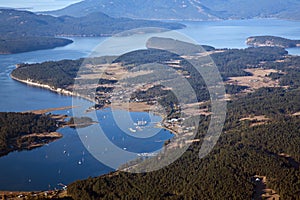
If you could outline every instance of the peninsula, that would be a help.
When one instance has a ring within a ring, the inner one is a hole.
[[[10,152],[15,151],[28,150],[42,146],[45,144],[52,142],[62,137],[63,136],[55,131],[60,127],[60,122],[52,118],[51,115],[40,115],[32,113],[14,113],[10,112],[8,113],[0,112],[0,122],[1,126],[0,131],[0,156],[4,156]]]
[[[213,199],[299,199],[299,189],[297,183],[292,180],[299,180],[300,146],[300,120],[299,116],[300,106],[299,102],[300,74],[300,57],[289,55],[284,49],[277,47],[253,47],[244,49],[234,49],[214,50],[209,53],[218,67],[226,86],[228,106],[227,115],[223,133],[212,151],[205,158],[199,159],[199,151],[207,133],[208,125],[212,117],[209,113],[209,102],[205,104],[209,97],[207,94],[200,76],[193,72],[187,63],[175,56],[171,57],[164,52],[151,49],[132,52],[124,55],[115,60],[115,66],[110,65],[110,69],[117,68],[117,64],[131,69],[143,77],[132,76],[131,80],[138,84],[153,77],[148,75],[158,70],[154,66],[148,65],[148,73],[142,72],[143,68],[139,67],[157,60],[186,75],[187,79],[197,92],[200,107],[206,110],[206,116],[202,113],[196,113],[193,109],[194,104],[179,105],[180,109],[176,110],[170,110],[174,119],[178,113],[176,111],[200,115],[200,126],[193,141],[186,141],[179,143],[183,146],[190,144],[188,150],[177,160],[166,167],[159,170],[147,173],[130,173],[118,171],[97,177],[80,180],[68,185],[68,193],[74,200],[87,199],[91,200],[99,198],[104,199],[183,199],[187,198],[208,200]],[[166,89],[157,85],[133,93],[133,100],[151,102],[158,98],[162,107],[167,108],[171,100],[176,101]],[[174,130],[178,124],[172,119],[170,124],[164,123],[164,125]],[[151,158],[145,161],[145,167],[151,168]],[[135,162],[126,164],[125,169],[135,167]],[[160,78],[167,78],[169,74],[165,73]],[[170,148],[173,141],[164,148]],[[178,135],[182,134],[179,127]],[[153,45],[158,44],[153,40]],[[89,76],[83,74],[83,78]]]
[[[113,106],[113,102],[146,105],[158,108],[157,112],[165,114],[162,126],[176,133],[171,142],[166,141],[164,150],[173,152],[189,145],[187,151],[178,159],[165,168],[147,173],[129,173],[118,171],[98,177],[77,181],[68,185],[67,192],[71,199],[123,199],[127,198],[146,199],[181,199],[186,197],[197,199],[246,199],[270,197],[286,199],[297,199],[299,195],[299,189],[297,184],[292,184],[291,180],[299,180],[300,146],[299,90],[300,86],[300,57],[289,55],[285,49],[278,47],[251,47],[243,49],[216,49],[212,48],[207,52],[196,52],[198,47],[193,44],[191,49],[181,48],[182,56],[158,48],[160,43],[169,48],[173,47],[167,45],[170,39],[153,38],[148,43],[148,49],[133,51],[118,57],[107,57],[39,63],[35,64],[22,64],[11,73],[15,79],[59,92],[63,90],[68,91],[73,95],[78,95],[93,100],[96,104],[93,109],[100,109],[106,106]],[[185,52],[194,53],[189,56],[200,59],[208,54],[214,61],[223,79],[227,95],[223,98],[228,102],[226,119],[223,132],[212,152],[203,158],[199,160],[199,150],[205,138],[212,115],[210,108],[210,97],[203,79],[185,59]],[[189,103],[189,95],[185,96],[187,100],[179,103],[172,90],[176,84],[173,72],[182,75],[193,88],[197,96],[198,103]],[[195,125],[188,121],[194,117],[199,117],[200,121],[196,137],[191,140],[184,140],[191,132]],[[124,165],[125,169],[134,166],[135,162]],[[162,66],[170,70],[162,74]],[[116,186],[112,192],[111,185]],[[167,83],[175,83],[167,87]],[[144,160],[152,162],[151,158]]]
[[[15,112],[0,112],[0,157],[6,155],[11,152],[16,151],[29,150],[40,147],[61,138],[63,135],[60,133],[56,132],[59,128],[67,126],[73,128],[78,128],[85,127],[91,125],[95,123],[91,119],[86,117],[80,118],[69,117],[66,115],[60,115],[50,114],[49,112],[58,110],[62,110],[74,108],[70,106],[69,107],[53,108],[41,110],[37,110],[17,113]],[[70,120],[64,120],[68,118]]]
[[[260,47],[264,46],[275,47],[287,48],[300,47],[300,40],[293,40],[275,36],[255,36],[247,38],[246,43],[248,45],[254,47]]]

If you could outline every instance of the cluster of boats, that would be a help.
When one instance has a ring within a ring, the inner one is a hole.
[[[135,127],[135,129],[133,128],[129,128],[129,131],[133,133],[136,133],[138,131],[142,131],[144,126],[146,126],[148,122],[143,120],[139,121],[138,121],[132,125],[136,126]]]

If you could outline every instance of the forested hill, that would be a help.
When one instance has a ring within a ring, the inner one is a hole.
[[[96,11],[100,11],[115,17],[124,17],[148,19],[191,20],[209,20],[232,19],[241,19],[277,17],[278,18],[299,20],[300,18],[299,12],[300,4],[299,0],[262,0],[258,1],[248,0],[187,0],[183,1],[173,0],[161,0],[157,1],[149,0],[127,0],[126,2],[122,0],[85,0],[71,5],[65,8],[56,11],[46,12],[58,16],[68,15],[75,16],[83,16]]]
[[[108,36],[127,30],[144,27],[156,27],[170,29],[179,29],[185,27],[182,24],[143,20],[135,20],[127,18],[113,18],[105,14],[99,12],[90,14],[80,18],[65,16],[59,17],[55,17],[47,15],[39,15],[26,11],[21,11],[10,9],[0,9],[0,22],[1,26],[0,31],[0,54],[18,53],[23,52],[43,49],[47,49],[66,45],[71,43],[72,41],[65,39],[54,38],[58,36]]]
[[[100,12],[90,14],[86,16],[79,18],[67,16],[57,17],[46,15],[39,15],[26,11],[20,11],[8,9],[0,9],[0,21],[1,27],[0,32],[0,36],[32,36],[58,36],[62,35],[83,36],[106,36],[118,33],[122,31],[128,30],[141,27],[158,27],[170,29],[179,29],[185,26],[177,23],[170,23],[155,21],[139,20],[135,20],[127,18],[113,18]]]
[[[148,173],[136,174],[121,172],[113,173],[96,178],[90,178],[86,180],[74,182],[68,186],[68,193],[76,200],[84,199],[88,200],[95,199],[194,199],[209,200],[232,199],[252,199],[256,191],[255,175],[266,176],[268,181],[265,188],[273,189],[283,199],[292,199],[299,200],[300,194],[299,150],[300,134],[300,117],[287,114],[300,110],[299,100],[300,96],[297,90],[286,91],[281,89],[270,89],[264,88],[229,104],[226,125],[221,137],[211,153],[203,159],[199,159],[199,149],[203,140],[202,132],[206,131],[210,119],[202,117],[200,130],[197,137],[202,141],[193,144],[179,159],[167,167],[160,170]],[[248,115],[267,115],[271,120],[260,125],[254,120],[239,120]],[[264,191],[257,191],[260,195]]]
[[[272,190],[283,199],[292,199],[299,200],[300,194],[299,147],[300,137],[300,57],[288,55],[285,49],[277,47],[266,47],[239,49],[224,49],[220,50],[209,47],[209,52],[220,72],[226,87],[226,91],[229,95],[227,116],[224,128],[220,138],[212,152],[203,159],[199,159],[199,149],[204,139],[210,120],[210,116],[200,115],[200,124],[195,141],[179,159],[165,168],[150,173],[132,174],[118,171],[107,175],[74,182],[68,186],[68,193],[74,199],[170,199],[201,199],[205,200],[234,199],[252,199],[256,194],[260,197],[263,192],[259,187],[262,182],[255,182],[255,176],[266,177],[266,181],[263,186]],[[168,65],[182,74],[184,74],[196,93],[198,100],[205,104],[210,97],[202,78],[195,71],[187,61],[169,52],[152,48],[144,50],[139,50],[127,53],[117,58],[113,58],[112,68],[122,67],[122,76],[126,70],[137,71],[141,74],[138,80],[150,81],[148,74],[141,73],[139,66],[155,62]],[[29,79],[36,82],[66,89],[71,89],[67,86],[72,85],[83,60],[74,61],[68,60],[35,64],[23,64],[12,72],[13,76],[23,80]],[[176,98],[165,90],[160,90],[160,87],[153,87],[134,93],[133,99],[137,98],[141,101],[148,102],[148,100],[159,99],[159,103],[165,107],[169,106],[172,116],[176,116],[175,108],[171,102]],[[119,80],[100,79],[98,84],[96,98],[107,101]],[[100,63],[95,72],[91,70],[98,59],[90,59],[86,64],[82,73],[85,77],[93,76],[80,82],[82,89],[91,82],[100,68],[103,60],[99,59]],[[166,48],[170,40],[152,38],[148,44],[154,46],[159,42]],[[155,70],[156,65],[147,65],[147,72]],[[112,73],[107,73],[106,78],[116,75]],[[162,77],[167,78],[167,74],[161,74]],[[193,51],[198,47],[193,45]]]
[[[79,69],[85,59],[79,59],[76,60],[46,61],[48,62],[29,64],[24,63],[19,65],[19,67],[12,71],[11,76],[20,80],[31,80],[37,83],[48,85],[56,89],[58,88],[69,89],[73,85]],[[251,66],[252,67],[257,67],[262,62],[273,61],[281,59],[288,54],[284,49],[275,47],[259,47],[261,48],[230,49],[210,55],[218,67],[224,80],[226,80],[231,76],[239,76],[250,75],[243,70]],[[170,52],[158,50],[159,49],[150,49],[146,50],[140,50],[127,53],[117,58],[114,62],[120,62],[126,65],[135,64],[137,65],[149,63],[159,60],[162,61],[166,61],[172,59],[178,59],[178,55],[170,54]],[[213,51],[214,47],[206,46],[202,46],[208,50]],[[180,64],[183,65],[189,65],[183,59]],[[165,43],[160,39],[160,43],[167,45],[168,39]],[[154,45],[153,39],[150,39],[152,45]],[[196,80],[199,85],[199,79]]]
[[[61,135],[57,133],[53,134],[49,133],[54,132],[59,128],[57,125],[58,122],[49,115],[39,115],[31,113],[16,113],[10,112],[8,113],[0,112],[0,156],[5,155],[12,151],[18,150],[20,151],[24,149],[28,150],[37,147],[41,146],[46,143],[53,141],[61,137]]]
[[[125,17],[145,19],[172,19],[181,20],[192,19],[215,20],[219,17],[214,16],[213,12],[209,9],[202,5],[201,2],[195,1],[187,1],[165,0],[155,0],[157,1],[149,0],[127,0],[126,2],[122,0],[86,0],[71,5],[65,8],[56,11],[44,12],[58,16],[68,15],[73,16],[84,16],[90,13],[98,11],[108,14],[115,17]]]
[[[299,155],[300,149],[300,120],[299,116],[300,108],[300,97],[299,93],[300,83],[300,57],[290,56],[283,49],[274,47],[262,47],[260,48],[235,49],[211,54],[223,77],[226,85],[232,76],[240,77],[229,86],[238,86],[240,78],[250,78],[246,83],[254,84],[261,80],[259,88],[249,93],[239,94],[229,101],[226,123],[220,139],[210,154],[203,159],[199,159],[199,151],[210,121],[210,116],[201,116],[201,121],[197,137],[201,142],[195,142],[178,160],[166,167],[155,172],[137,174],[121,172],[120,171],[99,177],[75,182],[68,186],[68,193],[75,199],[186,199],[201,199],[205,200],[234,199],[252,199],[255,195],[260,196],[264,192],[258,188],[261,182],[255,182],[255,176],[266,177],[266,183],[262,186],[274,190],[273,194],[279,195],[283,199],[300,199],[300,174],[299,167],[300,159]],[[127,66],[141,65],[150,62],[158,55],[159,61],[167,61],[161,57],[167,54],[153,50],[136,51],[124,55],[116,60]],[[272,74],[258,74],[253,80],[249,77],[255,76],[246,70],[250,68],[256,70],[266,70],[273,69]],[[201,84],[201,79],[197,78],[197,82],[190,82],[197,87],[196,91],[203,98],[205,94]],[[276,81],[277,85],[263,86],[268,81]],[[232,95],[241,92],[232,90]],[[145,91],[142,95],[148,95]]]

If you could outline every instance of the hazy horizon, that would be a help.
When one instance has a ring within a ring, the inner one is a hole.
[[[0,7],[5,8],[9,8],[22,9],[31,11],[35,12],[42,11],[47,11],[59,9],[63,8],[71,4],[82,1],[83,0],[38,0],[40,1],[32,0],[23,1],[19,0],[12,0],[8,1],[0,1]]]

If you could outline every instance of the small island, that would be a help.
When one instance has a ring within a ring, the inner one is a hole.
[[[15,151],[30,150],[36,148],[41,147],[46,144],[53,142],[63,137],[61,133],[56,132],[59,128],[64,127],[78,128],[85,127],[91,125],[95,123],[91,119],[86,117],[74,119],[72,116],[69,120],[65,120],[66,118],[70,118],[66,115],[57,115],[49,113],[51,111],[68,109],[73,107],[63,107],[61,108],[57,108],[24,112],[20,113],[14,112],[0,112],[0,157],[4,156],[11,152]]]
[[[0,156],[3,156],[13,151],[30,150],[44,145],[62,137],[63,136],[55,131],[60,127],[59,122],[53,118],[52,118],[50,114],[19,113],[9,112],[1,112],[0,115]]]
[[[255,36],[247,38],[246,43],[248,46],[257,47],[267,46],[272,47],[291,48],[296,47],[300,47],[300,40],[293,40],[275,36]]]

